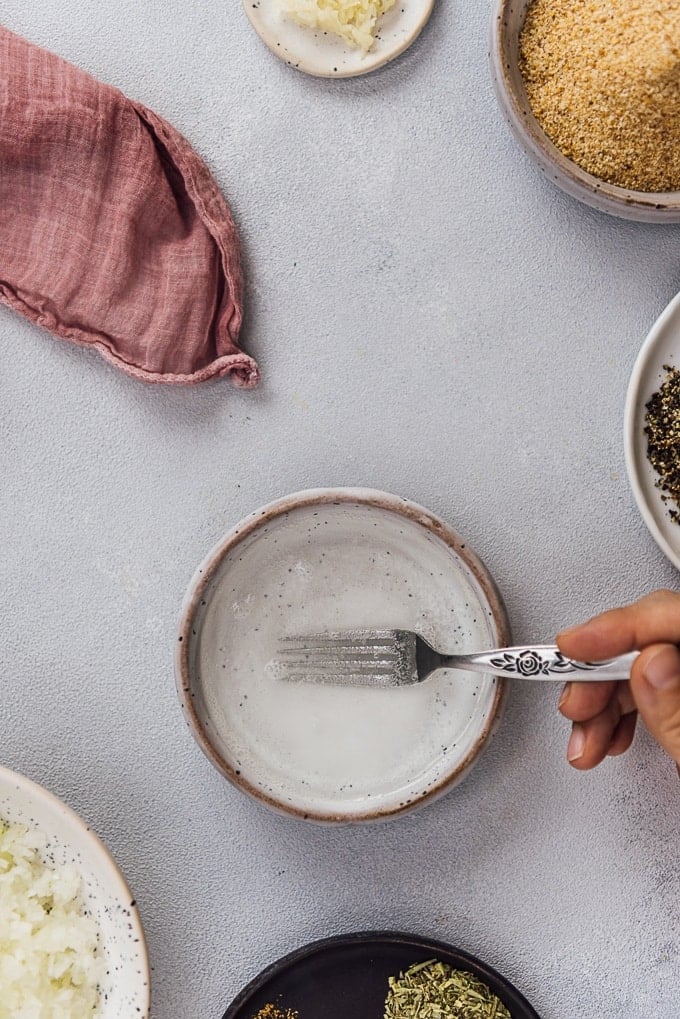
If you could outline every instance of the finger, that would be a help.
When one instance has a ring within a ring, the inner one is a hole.
[[[610,746],[607,752],[607,756],[617,756],[628,750],[633,741],[637,720],[637,712],[630,712],[622,716],[613,734]]]
[[[628,606],[608,611],[581,625],[562,632],[557,638],[558,647],[568,657],[583,661],[593,661],[602,660],[656,643],[680,643],[680,594],[665,589],[653,593]]]
[[[619,704],[621,715],[626,715],[637,710],[629,682],[618,682],[617,687],[616,696]]]
[[[650,732],[676,763],[680,763],[680,652],[674,644],[657,644],[645,649],[633,665],[630,684],[632,693],[641,716]]]
[[[559,711],[567,718],[573,721],[585,721],[601,713],[613,697],[617,699],[621,716],[636,710],[629,684],[625,682],[608,681],[600,683],[590,682],[586,683],[574,682],[566,684],[558,704]]]
[[[607,755],[621,718],[619,706],[614,697],[601,713],[585,722],[578,722],[573,725],[572,731],[567,750],[567,757],[571,765],[578,770],[587,770],[599,764]]]
[[[600,683],[589,683],[573,682],[566,684],[558,703],[558,708],[565,717],[573,721],[584,721],[602,712],[612,697],[616,697],[620,708],[620,714],[624,715],[636,710],[634,701],[628,682],[609,681]]]
[[[593,718],[603,712],[609,703],[615,696],[618,684],[614,681],[594,682],[583,683],[573,682],[566,684],[558,705],[559,711],[567,718],[575,722],[581,722]]]

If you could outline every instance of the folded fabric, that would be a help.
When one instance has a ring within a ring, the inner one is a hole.
[[[193,383],[228,374],[240,386],[254,386],[258,379],[258,365],[237,346],[242,317],[243,283],[238,235],[232,216],[209,170],[181,134],[155,113],[50,53],[21,39],[0,25],[0,300],[58,336],[95,349],[130,375],[150,382]]]

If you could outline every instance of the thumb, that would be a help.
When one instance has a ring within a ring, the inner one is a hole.
[[[680,764],[680,650],[674,644],[654,644],[644,649],[634,663],[630,679],[630,688],[639,713],[650,732],[677,764]]]

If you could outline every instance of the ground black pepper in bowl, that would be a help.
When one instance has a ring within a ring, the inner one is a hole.
[[[661,499],[666,503],[673,503],[668,509],[671,519],[680,525],[680,370],[672,366],[663,365],[666,377],[658,391],[654,393],[646,405],[645,426],[645,434],[647,438],[647,458],[659,477],[654,484],[662,491]]]

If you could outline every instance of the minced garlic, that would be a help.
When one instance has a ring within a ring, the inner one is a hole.
[[[81,899],[81,878],[74,866],[58,866],[50,862],[46,838],[36,830],[4,821],[0,817],[0,1019],[83,1019],[101,1014],[99,984],[104,972],[104,960],[100,954],[100,933],[96,921],[87,912]]]
[[[302,26],[318,29],[339,36],[350,45],[366,53],[374,43],[376,25],[379,17],[394,6],[395,0],[278,0],[284,15]]]

